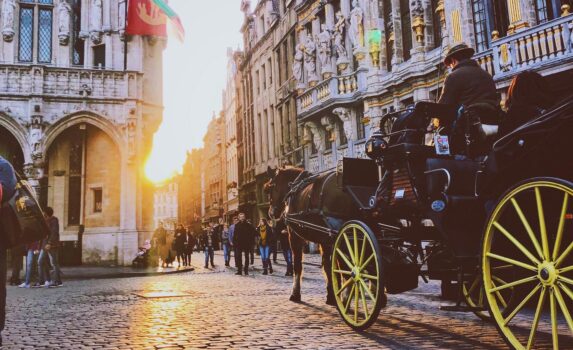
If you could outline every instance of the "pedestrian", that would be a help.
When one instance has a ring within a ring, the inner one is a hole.
[[[185,245],[187,236],[184,227],[180,223],[175,231],[175,249],[177,262],[179,267],[187,265],[185,251]]]
[[[186,234],[185,251],[185,259],[187,263],[186,267],[187,266],[191,266],[191,260],[194,247],[196,243],[196,240],[194,234],[190,226],[189,228],[188,226]]]
[[[19,245],[11,248],[11,253],[12,275],[10,281],[10,285],[14,286],[18,286],[22,281],[20,280],[20,276],[22,268],[23,258],[26,254],[26,245]]]
[[[225,266],[229,267],[231,265],[229,264],[230,260],[231,250],[229,238],[229,225],[225,223],[222,230],[221,236],[221,240],[223,248],[224,256]]]
[[[268,223],[272,230],[274,239],[271,245],[271,249],[272,259],[275,264],[279,263],[278,262],[277,260],[278,250],[278,239],[276,239],[276,235],[277,236],[279,232],[276,229],[276,225],[273,225],[272,221],[269,221]]]
[[[263,266],[263,275],[267,275],[270,271],[271,275],[273,272],[272,264],[270,259],[271,247],[274,243],[274,239],[272,227],[268,224],[267,219],[261,218],[258,225],[257,230],[259,245],[259,249],[262,262]]]
[[[41,242],[39,241],[28,244],[25,248],[27,253],[26,258],[26,262],[25,281],[17,286],[20,288],[29,288],[33,285],[31,285],[32,274],[34,270],[34,267],[38,266],[38,261],[40,250]],[[37,281],[33,286],[35,287],[40,285]]]
[[[165,248],[167,244],[167,233],[162,222],[159,222],[157,229],[155,230],[152,238],[153,242],[153,248],[152,248],[155,252],[156,258],[153,265],[159,265],[159,261],[161,258],[162,267],[166,267],[165,256],[168,254],[165,254]]]
[[[16,177],[14,169],[10,163],[2,157],[0,155],[0,207],[4,206],[14,195],[16,190]],[[5,308],[6,304],[6,283],[7,267],[6,246],[0,246],[0,348],[2,345],[2,338],[1,333],[5,327],[5,320],[6,312]],[[4,229],[1,222],[0,223],[0,230]],[[2,231],[0,234],[4,234]]]
[[[275,235],[277,236],[281,246],[282,252],[285,262],[287,265],[285,276],[293,276],[293,268],[292,251],[290,245],[287,228],[282,220],[276,223],[275,229],[278,233]]]
[[[257,247],[257,241],[256,228],[253,237],[253,241],[249,248],[250,259],[250,263],[253,267],[254,263],[254,253],[256,250],[258,255],[259,253]],[[247,222],[250,226],[254,228],[254,226],[250,220],[247,220]]]
[[[233,223],[230,225],[229,230],[229,240],[230,246],[233,251],[235,258],[235,267],[237,267],[237,263],[236,260],[237,254],[236,247],[233,240],[234,239],[234,235],[235,227],[236,223],[238,223],[238,217],[236,216],[234,217],[233,218]]]
[[[256,232],[255,228],[246,220],[244,213],[240,213],[238,217],[239,221],[235,224],[233,242],[236,246],[236,251],[237,253],[235,257],[237,268],[236,275],[242,275],[243,273],[248,276],[249,256],[253,249]],[[242,259],[244,253],[244,266]]]
[[[210,261],[212,269],[215,267],[214,262],[214,258],[215,236],[215,232],[212,226],[209,226],[204,230],[201,241],[204,248],[205,260],[204,268],[208,268],[208,264]]]
[[[60,273],[58,248],[59,246],[59,220],[54,216],[54,212],[51,207],[47,207],[44,211],[46,221],[50,230],[50,235],[42,241],[40,254],[38,260],[40,279],[40,283],[43,283],[44,287],[53,287],[51,286],[59,287],[63,285],[61,279]],[[49,269],[49,265],[53,270],[53,278],[50,276]]]

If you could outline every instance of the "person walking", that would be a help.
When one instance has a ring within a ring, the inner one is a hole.
[[[19,285],[21,283],[20,276],[22,268],[23,256],[27,255],[26,254],[26,246],[20,245],[15,247],[11,248],[11,253],[12,275],[10,281],[10,285],[15,286]]]
[[[210,261],[212,269],[215,267],[214,262],[214,258],[215,236],[215,230],[211,227],[207,227],[204,232],[202,236],[202,244],[204,248],[205,257],[205,261],[204,268],[208,268],[208,264]]]
[[[279,232],[276,229],[276,223],[274,226],[271,220],[268,223],[272,230],[274,239],[272,243],[271,248],[272,259],[275,264],[279,263],[278,262],[277,260],[278,250],[278,239],[276,239],[277,236]]]
[[[39,242],[34,242],[30,244],[26,245],[26,251],[27,253],[26,258],[26,262],[25,281],[17,286],[20,288],[30,288],[31,286],[32,272],[33,274],[34,269],[38,264],[38,259],[40,251],[41,242],[37,241]],[[33,286],[39,286],[39,283],[37,283]]]
[[[59,264],[59,257],[58,250],[60,238],[59,233],[59,220],[54,216],[54,212],[51,207],[47,207],[44,212],[45,218],[50,230],[50,235],[42,242],[41,249],[38,260],[40,278],[40,282],[44,284],[44,287],[51,287],[53,286],[58,287],[63,285],[61,281],[61,274]],[[53,278],[50,276],[48,262],[53,270]]]
[[[187,265],[185,257],[185,245],[187,236],[184,227],[180,223],[175,231],[175,244],[174,242],[175,247],[176,257],[179,267]]]
[[[229,225],[225,223],[223,227],[221,235],[221,239],[224,255],[225,266],[228,267],[230,266],[230,260],[231,250],[229,238]]]
[[[234,242],[234,238],[235,226],[238,222],[238,217],[236,216],[234,217],[233,218],[233,223],[230,225],[229,230],[229,240],[230,246],[233,251],[235,259],[235,267],[237,267],[237,260],[236,262],[237,257],[237,253],[236,246]]]
[[[239,221],[235,226],[234,231],[233,242],[236,246],[236,252],[237,250],[236,258],[237,270],[236,275],[242,275],[243,273],[248,276],[249,256],[253,249],[254,243],[254,237],[256,233],[255,229],[246,219],[244,213],[240,213],[238,217]],[[244,253],[244,265],[242,259]]]
[[[287,265],[285,276],[293,276],[293,266],[292,251],[290,245],[287,228],[282,220],[277,222],[276,227],[277,234],[280,244],[285,262]]]
[[[270,272],[272,275],[273,270],[270,258],[271,248],[274,242],[273,232],[272,228],[268,223],[266,219],[262,218],[259,222],[259,226],[257,228],[257,232],[259,243],[259,249],[262,262],[263,266],[263,275],[266,275]]]
[[[162,267],[166,267],[166,263],[164,260],[164,255],[165,247],[167,244],[167,233],[162,222],[159,222],[158,227],[154,232],[152,239],[152,250],[156,253],[153,254],[155,258],[153,262],[155,267],[159,265],[159,261],[161,258]]]
[[[196,243],[196,240],[194,234],[190,226],[189,228],[188,226],[186,234],[185,251],[185,260],[187,264],[186,266],[191,266],[191,260],[194,247]]]
[[[16,184],[17,182],[15,172],[13,167],[7,160],[0,156],[0,207],[4,206],[14,195],[16,190]],[[0,348],[2,345],[2,339],[1,332],[5,329],[6,303],[6,289],[7,267],[6,246],[0,246]],[[0,232],[5,229],[0,221]],[[2,231],[0,234],[4,234]]]

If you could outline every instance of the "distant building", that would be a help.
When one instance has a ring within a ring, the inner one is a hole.
[[[204,206],[203,221],[218,222],[218,218],[222,217],[224,213],[224,209],[223,205],[226,192],[225,188],[226,168],[226,151],[224,146],[225,130],[225,119],[223,115],[216,116],[214,115],[210,123],[206,134],[203,139],[204,143],[203,164],[202,172],[203,180],[202,189],[204,193]]]
[[[163,108],[163,52],[167,41],[158,37],[125,36],[125,0],[88,1],[21,0],[8,2],[4,0],[2,8],[2,34],[0,40],[0,154],[10,159],[36,190],[42,205],[52,207],[61,224],[61,240],[77,241],[82,231],[82,259],[86,263],[130,264],[140,245],[150,236],[153,225],[153,186],[144,178],[143,165],[150,152],[152,137],[162,120]],[[127,39],[127,52],[123,50]],[[123,62],[127,53],[127,66]]]
[[[224,214],[227,220],[238,212],[239,206],[239,198],[238,185],[239,177],[238,173],[237,128],[237,93],[235,77],[237,73],[237,65],[233,51],[229,48],[227,52],[227,57],[228,61],[227,68],[227,82],[225,90],[223,92],[223,113],[225,120],[225,147],[226,157],[225,164],[226,170],[224,207]]]
[[[201,180],[202,170],[204,166],[203,161],[203,149],[194,149],[187,153],[187,157],[183,169],[181,176],[179,176],[179,189],[178,193],[179,201],[179,219],[182,224],[189,225],[201,221],[202,213],[202,201]]]
[[[179,179],[176,177],[170,181],[160,185],[156,186],[154,194],[154,227],[157,228],[159,223],[163,223],[164,227],[169,230],[174,230],[179,222],[180,224],[178,202],[179,194]]]

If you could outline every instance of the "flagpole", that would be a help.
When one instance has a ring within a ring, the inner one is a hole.
[[[124,27],[124,71],[127,71],[127,52],[128,48],[127,37],[127,31],[128,11],[128,4],[129,0],[125,0],[124,13],[124,22],[125,20]]]

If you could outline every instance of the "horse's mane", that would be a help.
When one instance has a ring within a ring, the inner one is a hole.
[[[279,168],[279,173],[278,171],[277,175],[279,174],[284,175],[288,177],[296,177],[301,173],[305,170],[304,169],[296,167],[287,167],[285,168]],[[264,185],[264,190],[267,191],[270,189],[271,184],[273,180],[269,179]]]

